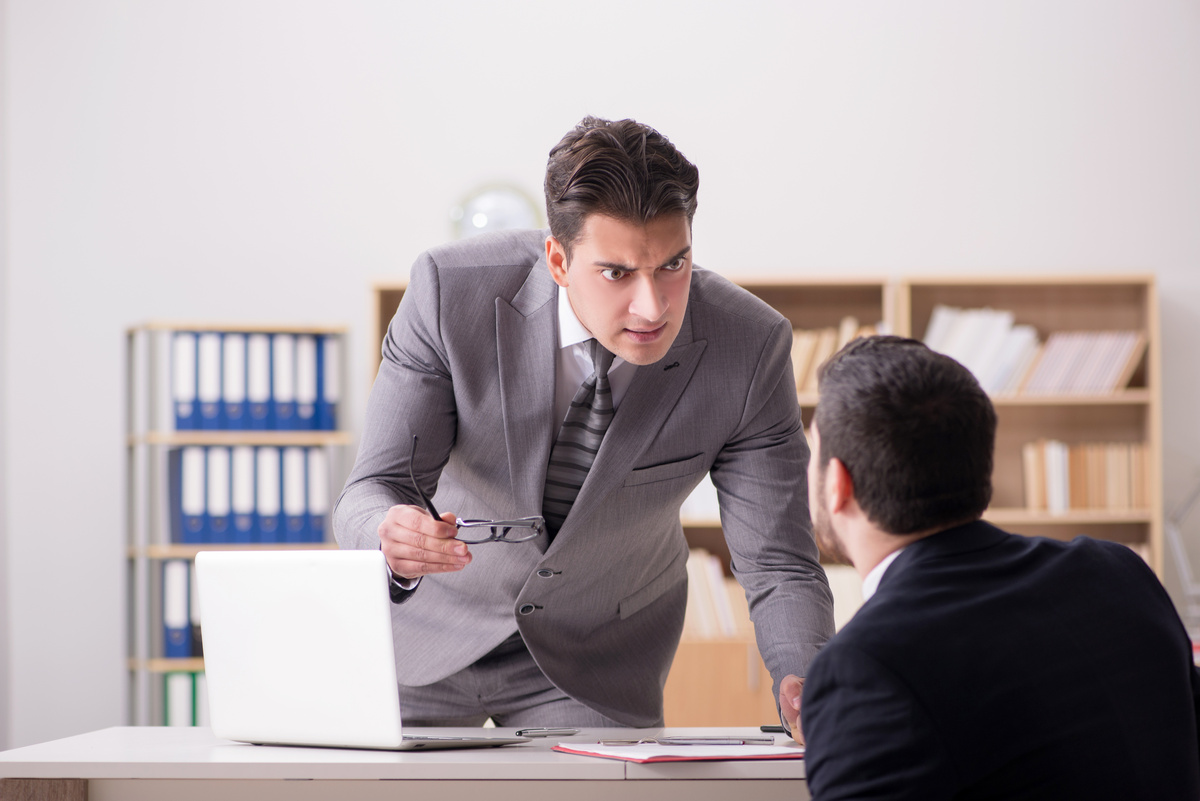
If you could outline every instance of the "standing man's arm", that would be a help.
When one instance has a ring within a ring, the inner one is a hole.
[[[809,453],[802,427],[790,359],[792,332],[786,320],[778,321],[760,355],[747,397],[741,425],[718,455],[711,472],[719,496],[723,529],[731,554],[733,572],[746,592],[760,652],[775,682],[776,696],[788,691],[781,702],[781,715],[798,736],[799,709],[790,700],[799,701],[800,680],[819,650],[833,633],[832,598],[812,534],[807,499],[806,469]]]
[[[426,512],[408,474],[414,434],[419,440],[411,472],[429,497],[435,492],[437,479],[454,442],[457,420],[452,379],[441,331],[443,310],[436,266],[427,253],[413,265],[409,285],[383,342],[381,366],[367,404],[364,427],[356,462],[333,512],[334,532],[341,549],[382,548],[393,574],[414,580],[425,574],[459,570],[471,560],[466,546],[453,540],[456,532],[450,512],[437,521]]]

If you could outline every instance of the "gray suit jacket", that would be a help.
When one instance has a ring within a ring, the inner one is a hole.
[[[427,576],[409,601],[392,609],[400,683],[419,686],[437,681],[476,661],[518,629],[539,666],[556,687],[605,715],[633,726],[655,725],[662,717],[662,689],[682,628],[685,604],[687,544],[679,520],[680,505],[710,469],[736,574],[748,596],[760,649],[776,683],[787,673],[801,674],[832,632],[832,600],[810,530],[805,477],[807,452],[790,365],[791,327],[769,306],[714,273],[695,269],[685,319],[675,344],[660,363],[638,367],[569,516],[551,544],[544,537],[520,544],[489,543],[472,547],[473,562],[458,574]],[[432,250],[419,258],[383,345],[383,361],[369,400],[358,458],[334,512],[334,530],[341,548],[379,548],[377,529],[391,505],[420,503],[407,477],[412,434],[420,436],[414,474],[440,510],[471,518],[505,518],[539,514],[549,453],[560,422],[553,412],[557,339],[557,290],[544,259],[545,231],[522,231],[478,237]]]

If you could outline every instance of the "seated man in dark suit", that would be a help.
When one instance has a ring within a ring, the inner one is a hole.
[[[1081,537],[1069,542],[1011,535],[979,519],[990,501],[996,415],[988,398],[966,368],[912,340],[875,336],[849,344],[824,367],[813,428],[808,490],[815,534],[824,549],[852,563],[864,580],[865,604],[812,662],[803,691],[802,718],[810,792],[817,801],[847,798],[1200,799],[1200,749],[1196,727],[1200,682],[1187,634],[1166,592],[1142,559],[1123,545]]]

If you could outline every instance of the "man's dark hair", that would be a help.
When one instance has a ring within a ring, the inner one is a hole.
[[[652,128],[630,119],[611,121],[587,116],[550,151],[545,180],[547,218],[552,234],[563,245],[568,257],[588,215],[598,213],[628,223],[645,224],[665,214],[684,214],[690,225],[697,206],[698,170],[665,137]]]
[[[891,336],[873,336],[851,342],[824,365],[819,372],[819,402],[815,415],[820,440],[819,467],[836,457],[845,465],[852,479],[856,501],[875,526],[896,535],[939,530],[980,517],[990,502],[996,417],[992,403],[970,372],[962,365],[914,340]]]

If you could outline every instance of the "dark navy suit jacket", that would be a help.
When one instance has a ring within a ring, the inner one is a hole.
[[[1014,536],[983,522],[972,522],[912,543],[886,570],[877,592],[812,662],[805,684],[802,708],[809,788],[815,801],[846,798],[981,799],[1200,799],[1200,749],[1197,728],[1200,682],[1188,636],[1165,590],[1144,562],[1125,546],[1081,537],[1069,542]]]

